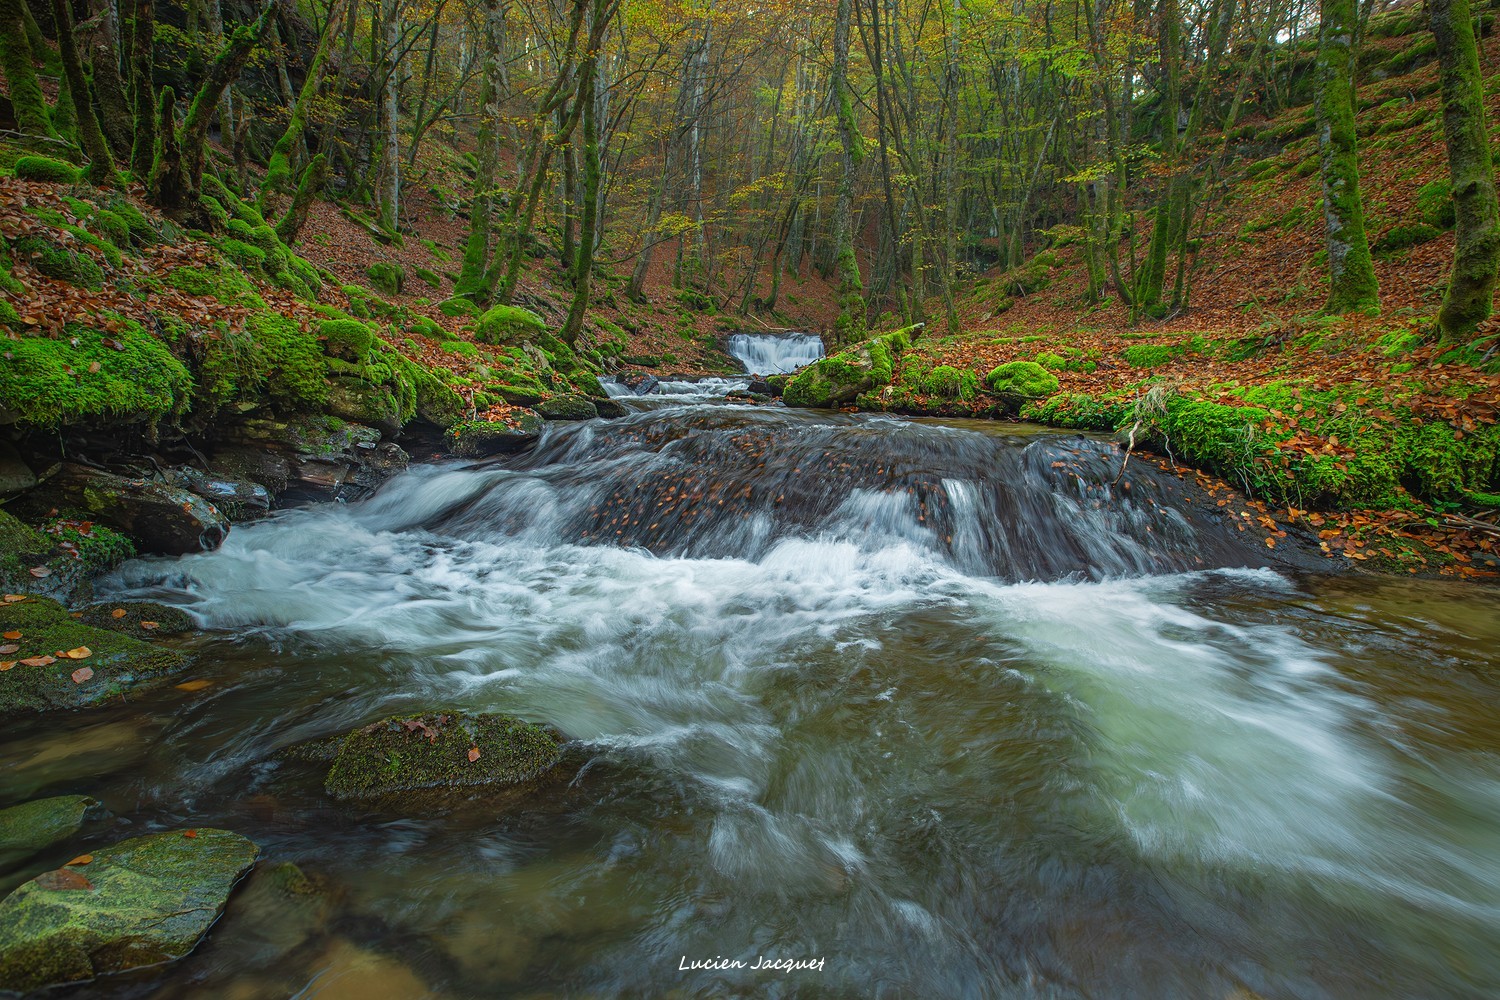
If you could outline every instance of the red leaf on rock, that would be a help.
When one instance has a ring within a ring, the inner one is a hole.
[[[475,746],[470,748],[467,755],[470,763],[475,762],[480,758],[481,754],[479,749]]]
[[[67,891],[90,890],[94,887],[91,882],[80,873],[66,868],[45,872],[34,879],[35,884],[40,888],[50,891]]]

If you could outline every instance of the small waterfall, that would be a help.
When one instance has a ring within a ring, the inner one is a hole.
[[[818,335],[806,333],[771,334],[741,334],[730,336],[728,343],[728,352],[742,363],[747,373],[758,375],[789,373],[823,358],[825,354],[823,342]]]

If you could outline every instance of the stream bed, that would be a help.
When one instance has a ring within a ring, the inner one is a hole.
[[[730,406],[648,408],[619,421],[550,426],[535,452],[494,462],[417,466],[365,502],[288,511],[233,531],[217,553],[132,562],[103,585],[108,597],[165,600],[198,616],[196,691],[166,688],[109,708],[13,724],[0,738],[0,784],[8,801],[67,791],[97,796],[114,816],[98,843],[174,825],[224,826],[254,839],[269,861],[295,861],[319,888],[316,918],[292,919],[241,891],[200,949],[178,964],[85,987],[91,995],[169,998],[611,996],[1193,998],[1482,998],[1500,991],[1500,593],[1476,586],[1322,574],[1272,556],[1183,481],[1137,461],[1123,478],[1113,443],[1059,432]],[[553,725],[570,739],[566,780],[521,806],[474,801],[442,813],[401,817],[330,802],[314,771],[279,756],[280,749],[406,710],[445,707],[508,713]],[[786,960],[822,960],[820,969],[752,969]]]

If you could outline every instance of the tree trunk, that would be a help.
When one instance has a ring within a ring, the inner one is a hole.
[[[156,143],[156,101],[152,82],[154,22],[153,0],[133,0],[133,10],[130,29],[130,46],[131,92],[134,117],[134,136],[130,159],[130,170],[139,181],[146,182],[150,178]]]
[[[571,349],[582,329],[589,298],[598,220],[598,196],[602,181],[602,160],[599,143],[598,102],[596,87],[599,53],[593,44],[583,64],[576,100],[582,102],[581,124],[583,136],[583,175],[574,278],[573,300],[560,337]],[[596,20],[607,16],[603,0],[594,0],[592,17]],[[602,26],[595,24],[593,34],[602,34]]]
[[[325,154],[319,153],[313,157],[304,171],[295,195],[288,210],[276,226],[276,233],[281,242],[289,246],[294,242],[305,222],[312,202],[326,180],[327,172],[327,162]]]
[[[841,345],[862,340],[866,329],[867,315],[860,273],[854,245],[853,218],[853,193],[855,169],[862,155],[861,138],[855,125],[853,102],[848,80],[849,36],[853,0],[838,0],[834,31],[832,80],[834,109],[841,145],[841,170],[835,217],[835,261],[838,277],[839,314],[835,324],[835,342]]]
[[[45,99],[37,80],[34,63],[35,56],[27,39],[24,23],[25,0],[0,0],[0,67],[8,84],[11,101],[20,131],[26,134],[47,137],[56,137]]]
[[[293,172],[293,158],[302,141],[311,105],[320,87],[325,67],[339,23],[338,6],[341,0],[335,0],[307,71],[303,85],[292,107],[287,128],[274,146],[258,198],[260,211],[264,214],[272,214],[279,209],[278,200],[290,189]]]
[[[1359,185],[1353,77],[1354,0],[1321,0],[1322,20],[1319,31],[1316,107],[1330,284],[1329,295],[1324,308],[1327,313],[1379,312],[1378,288],[1369,251]]]
[[[482,61],[481,91],[476,140],[478,162],[470,211],[470,227],[458,280],[455,286],[455,295],[470,296],[484,288],[484,274],[487,266],[499,148],[497,128],[500,117],[499,97],[502,68],[501,44],[504,14],[498,0],[486,0],[484,24],[481,31]]]
[[[1468,0],[1427,0],[1427,9],[1439,56],[1444,127],[1456,221],[1456,245],[1452,270],[1439,314],[1439,325],[1444,341],[1467,340],[1491,313],[1500,260],[1500,211],[1485,111],[1484,90]]]
[[[64,73],[71,92],[82,97],[75,103],[80,142],[90,161],[87,178],[97,186],[112,186],[117,180],[113,159],[95,111],[94,104],[87,96],[89,92],[74,34],[74,25],[69,0],[52,0],[52,8]]]
[[[396,232],[399,224],[400,156],[398,127],[399,121],[398,88],[399,83],[400,9],[399,0],[382,0],[381,9],[382,43],[384,51],[385,76],[382,88],[381,103],[382,150],[380,158],[376,189],[380,223],[387,231]]]

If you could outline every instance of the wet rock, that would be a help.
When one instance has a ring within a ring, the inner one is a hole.
[[[454,712],[432,712],[419,715],[391,717],[345,735],[324,783],[329,794],[341,800],[390,799],[424,791],[438,791],[485,786],[516,786],[530,782],[555,766],[561,759],[561,744],[544,728],[505,716],[489,714],[467,715]]]
[[[94,852],[91,864],[46,873],[21,886],[0,903],[0,989],[25,992],[49,986],[86,981],[95,977],[175,960],[189,954],[223,910],[233,886],[254,862],[259,849],[248,839],[224,830],[202,828],[190,831],[170,831],[137,838]]]
[[[226,445],[217,451],[210,467],[217,472],[263,484],[282,501],[357,500],[406,467],[410,457],[393,442],[383,442],[380,430],[333,416],[323,415],[288,421],[254,419],[245,421],[232,430]]]
[[[618,402],[607,397],[588,397],[589,401],[593,404],[599,417],[605,419],[618,419],[628,416],[631,411]]]
[[[96,800],[84,795],[64,795],[36,800],[0,810],[0,866],[21,861],[52,845],[65,840],[78,832],[90,810],[98,804]]]
[[[909,346],[912,327],[873,338],[808,366],[786,382],[781,396],[788,406],[799,407],[830,408],[852,403],[860,394],[889,384],[893,375],[895,359]]]
[[[296,996],[310,1000],[368,1000],[372,998],[397,998],[414,1000],[438,996],[409,967],[395,958],[361,948],[347,940],[339,939],[315,962],[315,968],[305,988],[297,991]]]
[[[136,687],[156,683],[186,668],[190,661],[179,653],[81,623],[56,602],[46,598],[29,597],[22,601],[0,604],[0,632],[20,634],[4,643],[18,647],[0,660],[0,715],[81,707],[102,702]],[[72,659],[57,654],[85,649],[88,653]]]
[[[234,524],[254,520],[269,512],[272,501],[271,491],[261,483],[225,475],[215,475],[188,467],[172,469],[168,474],[170,484],[190,491],[210,501]]]
[[[627,371],[619,374],[616,379],[635,395],[645,395],[650,393],[659,383],[657,376],[645,372],[635,371]]]
[[[10,496],[25,492],[37,484],[36,476],[30,467],[24,462],[15,448],[7,442],[0,441],[0,497]]]
[[[596,405],[585,397],[576,395],[561,395],[540,402],[535,408],[545,419],[554,420],[577,421],[596,418],[599,414]]]
[[[770,397],[779,395],[786,379],[784,378],[774,384],[770,379],[757,376],[751,376],[747,389],[749,393]]]
[[[289,862],[263,863],[257,867],[237,894],[227,925],[236,958],[245,965],[263,966],[294,950],[323,932],[332,910],[333,900],[318,881],[308,877],[298,866]]]
[[[197,494],[161,482],[127,478],[80,465],[67,464],[40,487],[13,503],[17,509],[41,518],[53,508],[120,531],[135,540],[141,552],[176,555],[216,549],[229,531],[229,522],[215,506]]]
[[[375,385],[363,379],[344,377],[329,378],[329,391],[328,412],[336,417],[378,429],[384,436],[392,437],[398,434],[404,423],[401,403],[390,389],[383,385]]]
[[[514,422],[465,422],[450,429],[444,438],[451,453],[463,459],[518,452],[532,445],[539,439],[545,421],[537,414],[527,413]]]
[[[183,634],[194,630],[195,624],[192,618],[181,610],[154,602],[110,602],[87,606],[76,616],[76,620],[86,625],[143,640],[156,639]]]

